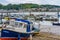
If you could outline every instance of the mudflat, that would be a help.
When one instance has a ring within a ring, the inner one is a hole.
[[[60,40],[60,35],[56,35],[51,33],[44,32],[40,32],[40,33],[33,36],[33,40]]]

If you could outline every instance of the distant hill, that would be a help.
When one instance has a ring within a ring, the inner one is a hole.
[[[60,6],[54,5],[40,5],[40,8],[60,8]]]
[[[20,4],[20,7],[25,8],[38,8],[40,6],[37,4],[29,4],[25,3],[27,4]]]
[[[53,8],[60,8],[60,6],[54,5],[41,5],[29,3],[24,3],[26,4],[17,4],[19,5],[15,4],[11,4],[5,5],[0,4],[0,9],[10,10],[11,9],[19,10],[20,9],[32,8],[50,8],[48,9]]]
[[[48,9],[53,8],[60,8],[60,6],[54,5],[44,5],[32,4],[21,4],[19,5],[23,8],[50,8]]]

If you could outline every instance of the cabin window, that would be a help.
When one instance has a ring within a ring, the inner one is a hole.
[[[10,24],[12,26],[14,26],[14,21],[11,21]]]
[[[19,23],[19,27],[22,27],[23,25],[23,23]]]
[[[15,22],[15,27],[19,26],[18,25],[18,22]]]
[[[26,28],[27,26],[27,24],[23,23],[19,23],[19,27]]]
[[[27,26],[27,24],[24,24],[24,28],[28,27]]]

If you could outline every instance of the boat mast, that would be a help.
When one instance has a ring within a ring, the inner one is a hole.
[[[59,22],[59,11],[57,12],[58,18],[58,24]]]

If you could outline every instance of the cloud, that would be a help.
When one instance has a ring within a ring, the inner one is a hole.
[[[10,3],[15,4],[19,4],[20,2],[20,0],[5,0],[9,3],[8,4]]]
[[[56,5],[60,5],[60,0],[51,0],[49,3],[49,4]]]
[[[38,0],[6,0],[5,1],[9,3],[7,4],[11,3],[14,4],[25,3],[38,3],[40,1]]]
[[[60,5],[60,0],[0,0],[0,3],[5,4],[10,4],[8,3],[15,4],[26,3],[30,3],[41,4],[49,4],[56,5]]]

